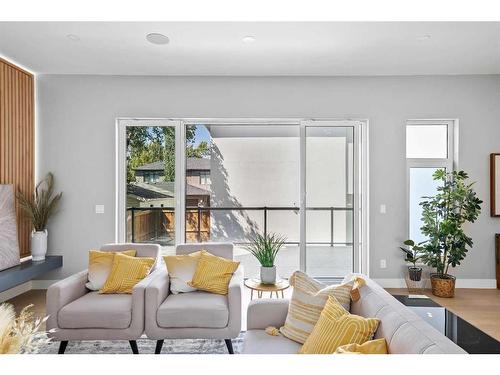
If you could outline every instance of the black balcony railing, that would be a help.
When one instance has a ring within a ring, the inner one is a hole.
[[[174,224],[175,216],[175,207],[127,207],[128,220],[130,218],[130,226],[127,226],[127,233],[128,239],[132,242],[150,242],[163,236],[164,240],[158,242],[169,242],[169,237],[173,244],[175,228]],[[188,235],[193,234],[197,242],[208,239],[203,237],[206,231],[210,235],[210,222],[206,223],[207,230],[203,229],[204,213],[209,213],[215,211],[263,211],[263,234],[267,236],[268,230],[268,215],[269,211],[289,211],[298,213],[301,209],[297,207],[278,207],[261,206],[259,207],[186,207],[186,218],[190,217],[190,226],[193,227],[193,214],[195,214],[195,222],[194,229],[189,229],[186,227],[184,240],[188,243]],[[353,207],[307,207],[306,211],[325,211],[329,212],[330,230],[330,241],[307,241],[307,244],[326,245],[352,245],[352,242],[334,242],[334,212],[353,212]],[[137,223],[140,214],[149,213],[152,215],[147,215],[147,219],[141,218],[143,222]],[[289,241],[285,244],[299,244],[299,241]],[[248,242],[234,242],[237,244],[248,244]],[[138,230],[141,232],[138,237]]]

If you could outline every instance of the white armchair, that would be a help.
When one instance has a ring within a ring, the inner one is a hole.
[[[146,289],[145,331],[148,338],[157,340],[155,354],[160,354],[165,339],[224,339],[229,352],[233,353],[232,343],[231,339],[237,338],[241,330],[243,275],[242,265],[240,266],[233,275],[230,281],[228,295],[221,295],[200,291],[176,294],[170,294],[169,278],[166,268],[158,271],[155,277]],[[233,259],[233,245],[229,243],[200,243],[177,245],[176,254],[188,254],[203,249],[215,255],[229,259]]]
[[[146,286],[153,280],[156,275],[154,271],[139,283],[134,286],[132,294],[100,294],[96,291],[89,291],[85,285],[88,280],[87,269],[54,284],[48,288],[46,304],[49,317],[47,324],[47,329],[55,329],[55,332],[51,334],[52,338],[60,341],[59,354],[64,354],[69,340],[129,340],[133,354],[138,354],[136,339],[141,337],[144,332],[144,307]],[[101,251],[121,251],[131,249],[137,250],[137,257],[151,257],[157,259],[161,249],[159,245],[130,243],[128,244],[109,244],[101,247]]]

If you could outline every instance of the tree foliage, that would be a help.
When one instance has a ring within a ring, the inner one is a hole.
[[[165,181],[175,181],[175,131],[174,127],[151,126],[152,127],[134,126],[127,128],[127,183],[135,181],[135,173],[134,169],[142,165],[160,161],[164,161],[164,169]],[[203,157],[209,155],[209,146],[206,141],[202,141],[198,145],[194,145],[195,133],[195,126],[188,126],[186,129],[186,156],[191,157]]]
[[[472,188],[474,183],[468,183],[468,174],[463,171],[455,171],[448,173],[443,169],[439,169],[433,175],[434,180],[441,181],[441,185],[437,189],[437,194],[432,197],[422,197],[426,199],[420,203],[423,209],[422,217],[423,225],[421,229],[422,233],[429,238],[423,247],[423,254],[422,259],[424,263],[436,269],[439,277],[446,277],[450,266],[455,268],[465,258],[469,248],[472,248],[473,243],[472,238],[466,235],[462,225],[468,222],[474,222],[480,214],[482,201],[476,196],[476,192]]]

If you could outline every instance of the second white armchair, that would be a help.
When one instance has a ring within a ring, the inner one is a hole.
[[[229,353],[233,354],[232,340],[240,335],[241,327],[243,276],[243,270],[241,265],[236,271],[230,281],[228,295],[221,295],[200,291],[176,294],[170,293],[169,277],[165,265],[163,270],[158,271],[146,290],[145,309],[145,331],[148,338],[157,340],[155,355],[160,353],[165,339],[224,339]],[[215,255],[233,260],[233,245],[229,243],[198,243],[177,245],[176,250],[177,255],[188,254],[203,249]]]

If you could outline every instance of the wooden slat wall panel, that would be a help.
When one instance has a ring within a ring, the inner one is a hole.
[[[34,189],[34,79],[33,75],[0,58],[0,184],[13,184],[25,194],[31,194]],[[17,213],[18,232],[21,257],[30,256],[30,239],[31,225],[16,203]]]

